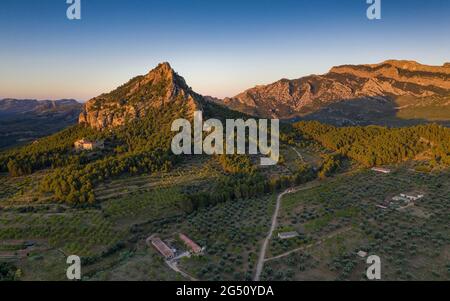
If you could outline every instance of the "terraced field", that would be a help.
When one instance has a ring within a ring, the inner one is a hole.
[[[206,182],[210,182],[215,179],[221,176],[219,169],[215,166],[213,161],[207,158],[197,158],[192,160],[189,160],[173,170],[167,173],[157,173],[150,175],[144,175],[132,177],[127,177],[120,179],[116,179],[97,186],[95,192],[97,199],[101,201],[118,197],[134,193],[138,193],[144,191],[149,191],[156,188],[190,186],[200,185]]]

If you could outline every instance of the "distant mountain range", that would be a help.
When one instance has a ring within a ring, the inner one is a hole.
[[[60,113],[65,114],[75,112],[81,110],[82,104],[77,101],[73,99],[49,100],[21,99],[12,99],[9,98],[5,99],[0,99],[0,114],[5,115],[35,114],[37,115],[42,114],[49,114]]]
[[[409,116],[399,116],[408,119],[420,118],[439,120],[446,116],[450,120],[449,106],[450,102],[450,64],[446,63],[442,66],[431,66],[423,65],[413,61],[404,61],[390,60],[379,64],[371,65],[345,65],[332,68],[329,73],[322,75],[312,75],[293,80],[283,79],[269,85],[257,86],[241,93],[231,98],[224,98],[223,104],[233,109],[256,116],[286,119],[298,118],[315,119],[340,124],[376,123],[378,121],[396,117],[401,109],[409,109]],[[414,108],[424,111],[414,114]],[[446,107],[444,113],[439,107]]]
[[[0,99],[0,148],[3,148],[28,142],[41,137],[49,135],[77,122],[78,117],[82,109],[82,104],[73,99],[51,100],[19,99]]]

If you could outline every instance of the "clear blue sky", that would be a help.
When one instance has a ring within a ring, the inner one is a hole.
[[[1,0],[0,8],[0,97],[33,98],[74,98],[85,100],[111,90],[136,75],[146,73],[160,61],[169,61],[197,92],[220,97],[232,96],[257,84],[267,84],[282,78],[298,78],[305,75],[326,73],[332,65],[382,62],[387,59],[411,59],[427,64],[440,65],[450,60],[450,0],[382,0],[382,20],[370,21],[366,18],[367,0],[182,0],[82,0],[82,21],[69,21],[66,17],[67,0]]]

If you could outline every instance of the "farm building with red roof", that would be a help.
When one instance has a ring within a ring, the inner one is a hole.
[[[191,250],[194,254],[198,254],[202,252],[202,248],[199,246],[193,241],[188,237],[185,235],[180,233],[179,236],[179,237]]]
[[[152,244],[165,258],[169,259],[173,258],[175,254],[174,253],[160,238],[153,238],[152,240]]]

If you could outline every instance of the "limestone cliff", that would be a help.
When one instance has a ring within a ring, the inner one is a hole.
[[[201,103],[202,97],[194,92],[186,83],[184,79],[175,72],[168,63],[162,63],[152,70],[146,75],[136,77],[110,93],[103,94],[90,100],[85,104],[84,109],[79,118],[79,122],[90,126],[95,129],[102,130],[121,126],[132,120],[144,117],[150,108],[161,108],[165,106],[173,106],[182,105],[189,108],[190,113],[201,108]]]

